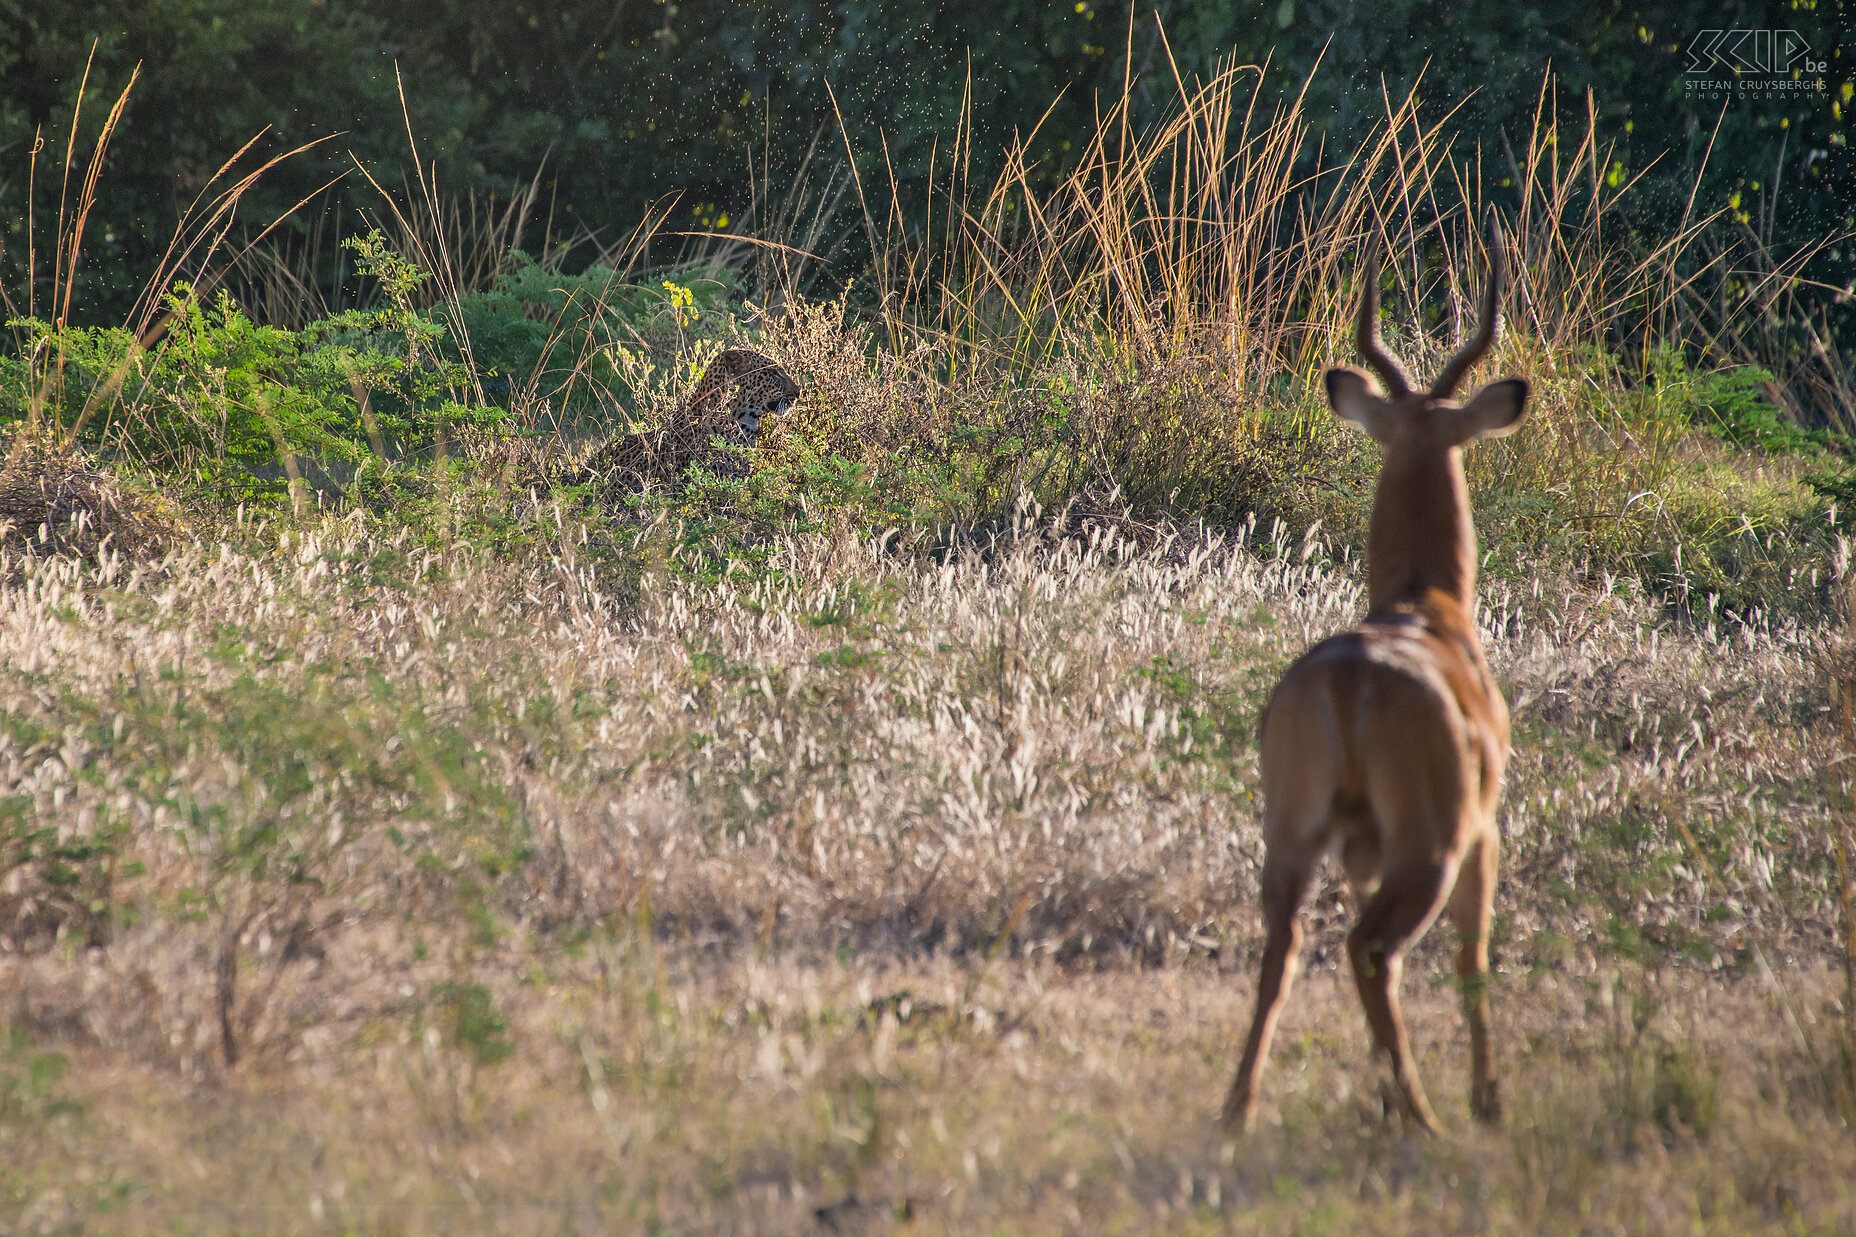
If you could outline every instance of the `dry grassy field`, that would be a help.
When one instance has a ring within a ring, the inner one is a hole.
[[[13,1039],[0,1053],[0,1188],[11,1231],[665,1231],[1850,1232],[1856,1219],[1846,907],[1847,752],[1830,695],[1845,655],[1834,629],[1664,619],[1628,587],[1490,585],[1481,618],[1518,735],[1504,807],[1495,1014],[1511,1112],[1500,1130],[1472,1126],[1464,1111],[1466,1048],[1438,928],[1407,977],[1419,1055],[1449,1129],[1434,1145],[1383,1119],[1363,1021],[1336,959],[1348,911],[1338,882],[1311,899],[1310,977],[1291,1000],[1257,1135],[1230,1145],[1214,1124],[1254,984],[1258,843],[1253,728],[1264,693],[1298,650],[1357,613],[1360,573],[1317,543],[1108,520],[1059,522],[1024,507],[1010,527],[960,547],[822,534],[780,538],[757,566],[696,584],[645,562],[631,588],[605,592],[564,523],[554,555],[522,565],[377,534],[358,515],[179,549],[153,565],[22,562],[0,608],[13,951],[3,958]]]

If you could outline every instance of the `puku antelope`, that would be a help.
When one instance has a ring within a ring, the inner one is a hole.
[[[1324,379],[1335,414],[1367,432],[1384,450],[1366,550],[1370,607],[1363,622],[1312,647],[1284,673],[1259,726],[1266,854],[1261,877],[1261,905],[1267,933],[1253,1023],[1222,1117],[1227,1131],[1248,1130],[1255,1119],[1259,1077],[1300,946],[1299,903],[1324,853],[1337,848],[1359,912],[1346,949],[1376,1047],[1388,1055],[1399,1106],[1422,1129],[1435,1133],[1437,1122],[1413,1067],[1398,996],[1404,952],[1447,903],[1461,938],[1457,964],[1472,1052],[1471,1111],[1485,1122],[1499,1119],[1500,1105],[1489,1040],[1487,986],[1488,934],[1499,861],[1494,813],[1509,748],[1508,710],[1486,664],[1473,619],[1477,556],[1461,450],[1468,442],[1512,433],[1524,416],[1529,384],[1516,378],[1491,383],[1461,406],[1449,395],[1496,337],[1504,269],[1499,224],[1490,212],[1487,277],[1477,335],[1451,359],[1428,391],[1418,391],[1377,337],[1379,245],[1368,250],[1356,330],[1358,351],[1387,384],[1383,395],[1370,377],[1351,367],[1329,368]]]

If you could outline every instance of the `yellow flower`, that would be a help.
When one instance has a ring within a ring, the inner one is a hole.
[[[699,314],[694,305],[693,291],[667,279],[661,283],[668,295],[669,302],[680,326],[695,321]]]

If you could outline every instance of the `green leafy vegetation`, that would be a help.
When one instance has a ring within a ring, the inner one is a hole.
[[[293,331],[255,324],[223,289],[208,304],[184,281],[168,293],[160,338],[145,344],[124,328],[59,327],[39,319],[12,319],[13,347],[0,355],[0,422],[40,424],[66,440],[145,470],[174,485],[221,490],[237,501],[290,492],[279,472],[287,468],[380,466],[470,432],[489,433],[504,423],[512,407],[530,412],[540,402],[557,401],[562,412],[618,407],[616,363],[646,381],[653,368],[626,348],[644,341],[668,309],[677,325],[715,311],[729,284],[725,275],[693,280],[699,294],[664,279],[657,288],[624,283],[601,267],[574,278],[544,272],[517,253],[494,290],[431,306],[420,296],[431,275],[390,249],[377,231],[349,239],[360,273],[379,282],[382,300],[377,309],[345,311]],[[693,299],[680,313],[672,305],[672,287]]]

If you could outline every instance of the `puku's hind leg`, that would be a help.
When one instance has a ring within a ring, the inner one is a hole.
[[[1501,1115],[1499,1088],[1494,1073],[1490,1041],[1488,989],[1489,985],[1488,942],[1498,865],[1498,839],[1492,827],[1470,848],[1463,861],[1450,902],[1450,913],[1460,936],[1456,967],[1470,1039],[1472,1062],[1470,1104],[1472,1115],[1485,1122],[1498,1121]]]
[[[1261,880],[1261,900],[1267,935],[1259,977],[1256,1006],[1240,1067],[1225,1102],[1221,1124],[1232,1135],[1250,1129],[1255,1119],[1258,1078],[1267,1055],[1281,1006],[1294,979],[1302,933],[1298,911],[1312,871],[1312,863],[1301,855],[1290,860],[1281,849],[1267,853]]]
[[[1359,920],[1346,941],[1357,988],[1377,1047],[1389,1055],[1393,1078],[1407,1116],[1427,1132],[1437,1132],[1437,1121],[1418,1079],[1411,1057],[1398,997],[1404,950],[1430,923],[1440,909],[1453,874],[1451,864],[1407,860],[1386,871],[1377,890],[1362,910]]]

